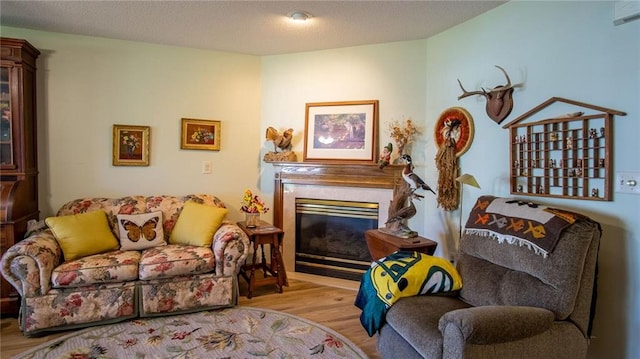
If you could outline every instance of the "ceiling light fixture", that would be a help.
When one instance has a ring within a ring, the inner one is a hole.
[[[288,17],[294,21],[304,22],[311,18],[313,16],[309,13],[304,11],[296,11],[291,13],[290,14],[289,12]]]

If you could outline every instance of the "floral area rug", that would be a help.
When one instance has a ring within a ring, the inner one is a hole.
[[[141,359],[172,358],[180,359],[199,358],[368,358],[355,344],[338,333],[317,323],[285,313],[264,309],[248,307],[236,307],[228,309],[165,317],[138,319],[120,323],[89,328],[53,340],[14,357],[19,359],[36,358],[110,359],[121,358]]]

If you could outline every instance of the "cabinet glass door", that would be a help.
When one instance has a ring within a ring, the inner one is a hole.
[[[6,67],[0,67],[0,108],[1,112],[0,133],[0,165],[3,167],[13,165],[13,155],[12,132],[11,106],[10,85],[10,68]]]

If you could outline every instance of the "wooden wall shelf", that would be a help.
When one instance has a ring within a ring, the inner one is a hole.
[[[610,201],[612,197],[613,115],[627,115],[623,112],[561,98],[553,97],[502,127],[510,129],[510,178],[511,194],[578,199]],[[600,113],[586,114],[582,111],[554,118],[525,123],[520,122],[556,102],[563,102]]]

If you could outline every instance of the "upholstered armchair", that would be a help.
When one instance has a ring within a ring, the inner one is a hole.
[[[479,198],[470,216],[461,242],[456,267],[462,279],[462,290],[448,295],[421,295],[402,298],[388,309],[385,324],[380,328],[377,348],[384,358],[586,358],[595,298],[596,267],[601,231],[598,224],[580,215],[507,199],[485,196]],[[553,243],[540,244],[549,238]]]

